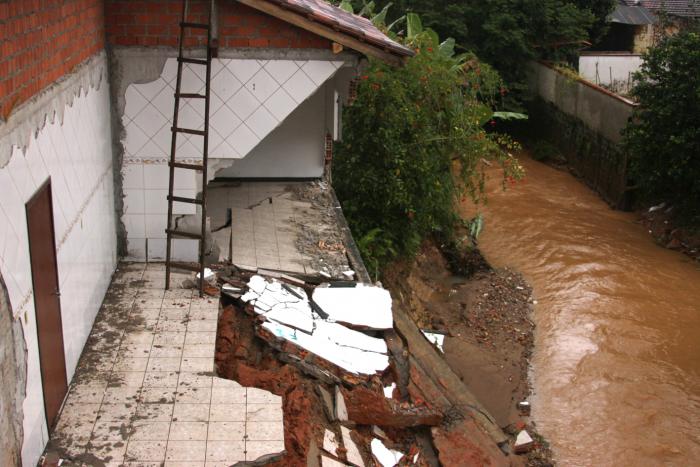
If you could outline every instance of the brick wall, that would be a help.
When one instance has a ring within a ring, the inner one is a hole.
[[[104,25],[102,0],[10,0],[0,2],[0,118],[6,119],[14,108],[73,69],[77,65],[104,48]]]
[[[107,39],[111,44],[123,46],[177,46],[182,8],[182,0],[153,0],[145,1],[123,0],[105,0]],[[330,41],[234,1],[219,2],[219,33],[220,47],[227,48],[242,47],[265,48],[330,48]],[[207,22],[207,1],[190,1],[190,14],[187,19],[192,22]],[[185,42],[186,47],[199,46],[206,44],[206,35],[204,31],[191,30]]]

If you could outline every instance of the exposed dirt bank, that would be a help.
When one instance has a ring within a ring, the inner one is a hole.
[[[530,318],[532,300],[530,287],[517,272],[506,270],[492,270],[478,253],[455,255],[455,249],[448,249],[448,260],[434,242],[426,242],[413,263],[399,262],[389,268],[384,277],[384,285],[391,290],[396,306],[402,307],[422,328],[445,332],[445,359],[454,372],[459,376],[505,431],[515,433],[525,426],[534,434],[534,427],[527,416],[522,415],[517,408],[518,402],[526,401],[531,390],[528,379],[529,359],[532,350],[534,326]],[[551,465],[551,455],[545,441],[536,435],[537,448],[528,455],[528,465]],[[471,277],[456,275],[453,271],[471,273]]]

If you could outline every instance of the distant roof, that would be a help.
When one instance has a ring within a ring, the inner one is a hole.
[[[608,18],[608,22],[632,25],[639,25],[654,24],[656,21],[656,16],[647,9],[641,6],[631,6],[625,5],[622,1],[618,3],[615,9]],[[631,1],[627,3],[632,3]]]
[[[413,50],[393,40],[383,33],[368,19],[348,12],[338,7],[321,0],[240,0],[242,3],[303,28],[334,41],[343,44],[343,39],[337,35],[348,37],[355,40],[345,44],[350,48],[367,53],[366,49],[362,50],[356,46],[362,44],[399,58],[409,57],[415,55]]]
[[[663,10],[670,15],[691,18],[700,18],[700,0],[621,0],[626,6],[641,6],[653,12],[659,10]]]

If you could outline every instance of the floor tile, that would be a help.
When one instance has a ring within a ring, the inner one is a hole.
[[[174,442],[169,442],[167,447],[166,456],[166,461],[205,461],[206,455],[206,441],[178,441]]]

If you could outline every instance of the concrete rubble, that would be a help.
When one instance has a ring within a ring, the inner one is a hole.
[[[214,267],[222,292],[215,365],[219,376],[270,391],[282,397],[285,429],[285,450],[278,460],[267,465],[380,466],[409,465],[431,466],[444,465],[512,465],[514,458],[510,440],[444,361],[440,351],[444,335],[421,331],[409,317],[392,307],[391,295],[383,288],[350,280],[332,281],[320,274],[314,278],[263,270],[246,270],[229,265]]]

